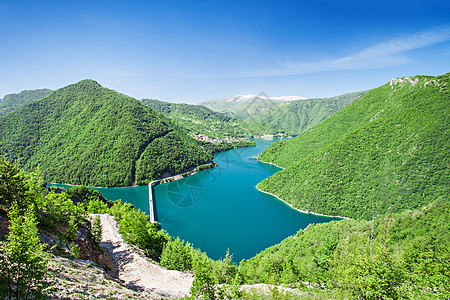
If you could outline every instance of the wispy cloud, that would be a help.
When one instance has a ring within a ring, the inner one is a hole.
[[[388,67],[402,65],[411,61],[407,56],[407,51],[426,47],[445,42],[450,40],[450,26],[447,25],[429,30],[416,33],[412,35],[389,40],[373,46],[364,49],[356,53],[340,58],[309,63],[278,63],[282,69],[275,73],[282,74],[284,70],[285,75],[294,74],[304,74],[324,71],[358,69],[366,69]]]
[[[194,75],[191,73],[185,76],[192,78],[210,79],[213,78],[242,78],[265,77],[271,77],[292,75],[309,74],[327,71],[346,70],[369,69],[383,68],[399,66],[408,64],[414,61],[408,55],[408,51],[424,48],[448,41],[450,41],[450,24],[446,24],[441,26],[418,32],[417,33],[388,40],[372,46],[363,49],[355,53],[333,59],[310,62],[293,61],[292,59],[287,61],[282,61],[275,59],[276,64],[269,69],[231,71],[220,74],[216,73],[212,74],[208,72]]]

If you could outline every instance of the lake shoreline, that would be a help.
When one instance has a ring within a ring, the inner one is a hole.
[[[258,156],[254,156],[254,158],[258,159],[256,160],[262,163],[269,164],[277,167],[283,170],[286,168],[284,167],[282,167],[275,164],[271,162],[269,162],[263,161],[259,159],[259,154]]]
[[[275,197],[279,200],[291,207],[293,209],[305,214],[313,214],[313,215],[329,217],[345,219],[346,220],[351,220],[350,218],[336,215],[328,215],[317,213],[310,211],[305,211],[297,208],[293,206],[289,203],[282,199],[278,196],[269,192],[261,190],[261,189],[256,186],[255,186],[257,190],[263,193],[268,194]]]
[[[204,170],[212,169],[218,166],[217,162],[211,161],[210,163],[206,164],[200,165],[196,167],[190,171],[184,173],[178,174],[161,179],[153,180],[155,181],[159,181],[159,184],[162,184],[171,182],[194,175]]]
[[[154,181],[159,181],[159,183],[166,183],[171,182],[197,174],[199,172],[205,170],[212,169],[218,166],[218,164],[212,160],[209,163],[196,166],[187,171],[183,173],[178,174],[153,180]],[[135,184],[127,186],[118,186],[102,187],[79,184],[59,183],[49,182],[45,182],[56,186],[59,184],[63,185],[76,186],[85,186],[91,188],[103,189],[112,188],[136,187],[149,185],[148,184],[138,185]],[[215,154],[224,152],[232,150],[237,148],[248,147],[254,147],[251,145],[246,145],[244,146],[238,146],[222,151],[217,152],[213,154]],[[200,167],[202,169],[195,170]],[[207,165],[209,167],[202,167]]]

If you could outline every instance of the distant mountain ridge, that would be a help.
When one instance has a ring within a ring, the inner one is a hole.
[[[198,143],[169,119],[133,98],[105,88],[93,80],[84,80],[57,90],[43,100],[29,103],[0,118],[0,148],[9,158],[27,171],[32,171],[39,165],[46,180],[52,182],[98,186],[128,186],[136,184],[145,184],[155,179],[185,172],[194,167],[209,162],[213,155],[204,151]]]
[[[261,111],[248,119],[259,124],[263,127],[268,126],[272,126],[283,129],[287,134],[296,135],[318,124],[326,118],[332,115],[349,104],[355,99],[366,93],[363,91],[361,92],[355,92],[329,98],[315,98],[291,101],[282,103],[275,105],[270,109]]]
[[[152,108],[168,117],[181,127],[194,134],[200,134],[215,138],[221,139],[226,137],[241,138],[250,138],[256,135],[271,134],[275,134],[283,130],[270,124],[262,128],[259,123],[251,122],[253,120],[244,120],[218,112],[212,110],[206,106],[181,103],[173,103],[149,99],[142,99],[142,103]]]
[[[9,94],[4,97],[4,99],[0,99],[0,117],[7,114],[28,103],[39,100],[49,95],[53,91],[49,89],[38,89],[36,90],[26,90],[21,92],[17,94]]]
[[[254,128],[272,128],[273,131],[290,135],[296,135],[317,124],[343,107],[347,105],[357,97],[365,92],[354,92],[330,98],[320,98],[308,99],[304,97],[296,96],[268,97],[264,95],[240,95],[222,99],[203,102],[201,104],[213,110],[227,115],[245,120],[252,124]]]
[[[264,99],[268,100],[284,102],[288,101],[303,100],[307,99],[306,97],[298,96],[287,96],[271,97],[263,95],[258,95],[249,94],[245,95],[237,95],[232,97],[221,99],[218,100],[224,100],[227,102],[239,102],[252,101],[255,99]]]
[[[245,120],[251,116],[256,114],[262,111],[267,110],[276,105],[284,102],[302,99],[306,99],[306,98],[298,96],[269,97],[265,95],[248,95],[239,95],[222,99],[206,101],[198,104],[203,105],[215,111],[227,114],[234,117],[240,118]]]

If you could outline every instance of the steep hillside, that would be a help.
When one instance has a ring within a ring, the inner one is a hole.
[[[142,103],[172,119],[176,124],[192,133],[205,135],[216,138],[233,137],[249,137],[249,133],[244,130],[241,125],[243,124],[242,120],[236,119],[214,111],[202,105],[193,105],[181,103],[172,103],[148,99],[142,99]]]
[[[250,284],[258,283],[287,284],[296,283],[299,288],[308,283],[308,291],[328,295],[312,299],[445,299],[449,297],[450,271],[450,201],[438,200],[427,206],[418,210],[386,215],[377,218],[373,221],[357,220],[344,220],[308,226],[305,230],[300,230],[296,235],[286,239],[279,244],[268,248],[249,260],[240,262],[239,272],[245,283]]]
[[[319,99],[307,99],[303,97],[267,97],[251,95],[238,96],[224,99],[208,101],[201,103],[211,109],[246,121],[247,123],[243,125],[255,132],[270,134],[283,133],[294,135],[298,134],[317,124],[343,107],[349,104],[357,97],[365,92],[356,92],[330,98]]]
[[[215,111],[223,113],[242,119],[246,119],[260,112],[268,110],[277,105],[286,102],[301,99],[307,99],[299,96],[297,97],[293,96],[283,97],[271,97],[252,95],[239,95],[233,97],[222,99],[206,101],[198,104],[203,105]]]
[[[450,73],[437,77],[428,77],[422,76],[394,79],[389,83],[368,92],[340,111],[292,140],[271,145],[259,156],[260,160],[274,163],[287,168],[258,184],[258,188],[276,195],[299,209],[325,214],[368,219],[372,216],[372,206],[376,214],[388,211],[397,211],[421,207],[438,198],[447,198],[449,191],[449,118],[450,112],[449,81]]]
[[[17,161],[18,165],[28,171],[40,167],[47,181],[98,186],[126,186],[145,183],[156,178],[181,173],[195,166],[205,163],[211,159],[211,155],[203,151],[198,143],[161,114],[143,105],[137,100],[108,89],[91,80],[84,80],[56,91],[43,100],[30,103],[5,116],[0,119],[0,148],[9,158]]]
[[[210,137],[222,139],[227,137],[242,138],[249,138],[256,135],[269,134],[274,134],[284,131],[278,127],[271,124],[261,124],[250,119],[244,120],[229,116],[222,113],[216,112],[202,105],[195,105],[180,103],[172,103],[148,99],[142,99],[142,103],[152,108],[170,118],[179,126],[191,133],[205,135]]]
[[[3,100],[0,100],[0,117],[7,114],[28,103],[34,101],[39,100],[49,95],[53,91],[49,89],[39,89],[37,90],[29,90],[23,91],[18,94],[9,94],[5,96]]]
[[[275,105],[274,107],[269,110],[262,111],[250,118],[251,121],[261,124],[263,127],[271,125],[282,129],[287,132],[294,134],[299,134],[307,129],[316,125],[332,114],[351,103],[356,98],[362,95],[365,92],[354,92],[330,98],[307,99],[287,102]]]

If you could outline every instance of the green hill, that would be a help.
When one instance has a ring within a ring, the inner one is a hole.
[[[316,125],[332,114],[351,103],[356,98],[362,95],[365,92],[354,92],[330,98],[324,98],[297,100],[278,104],[269,110],[262,111],[254,115],[248,119],[264,127],[272,125],[285,131],[292,134],[299,134],[307,129]]]
[[[245,126],[260,134],[268,134],[285,133],[289,135],[296,135],[317,124],[343,107],[349,104],[357,97],[365,92],[356,92],[330,98],[307,99],[301,97],[297,100],[293,97],[284,97],[274,98],[251,95],[238,96],[224,99],[213,100],[200,103],[217,112],[238,118],[246,121]]]
[[[23,91],[18,94],[9,94],[5,96],[3,100],[0,100],[0,117],[7,114],[28,103],[34,101],[39,100],[49,95],[53,91],[49,89],[39,89],[37,90],[27,90]]]
[[[211,110],[205,106],[180,103],[172,103],[148,99],[142,99],[142,103],[172,119],[176,124],[192,133],[205,135],[216,138],[233,137],[248,137],[249,135],[242,127],[242,121]]]
[[[249,138],[255,135],[270,134],[275,134],[282,131],[279,127],[269,124],[263,126],[259,123],[248,120],[244,120],[229,116],[219,112],[216,112],[205,106],[180,103],[172,103],[148,99],[142,99],[142,103],[152,108],[170,118],[179,126],[191,133],[206,135],[210,137],[222,139],[226,137],[245,138]]]
[[[46,180],[53,182],[99,186],[127,186],[135,184],[144,184],[154,179],[184,172],[211,159],[212,155],[203,151],[199,144],[184,131],[175,125],[161,114],[143,105],[140,101],[108,89],[91,80],[84,80],[56,91],[44,99],[27,104],[0,119],[0,150],[5,152],[10,159],[15,160],[20,167],[28,171],[40,166]]]
[[[287,168],[258,184],[258,188],[276,195],[299,209],[325,214],[367,219],[371,217],[373,206],[376,213],[393,212],[421,207],[436,199],[449,197],[449,148],[450,144],[449,131],[450,99],[448,90],[450,73],[437,77],[421,76],[396,79],[378,88],[372,90],[321,123],[303,133],[294,139],[273,144],[259,156],[260,160],[273,163]]]
[[[264,96],[250,95],[239,95],[233,97],[215,100],[212,100],[199,103],[215,111],[223,113],[237,118],[244,119],[244,120],[259,113],[270,109],[282,103],[286,102],[286,100],[282,100],[283,97],[277,98],[272,98]],[[298,99],[302,99],[302,97],[297,97]]]

